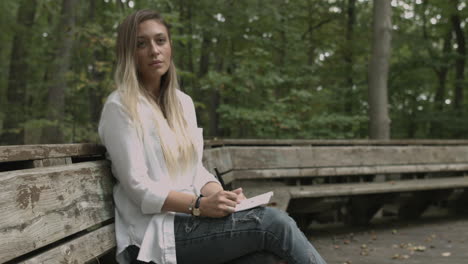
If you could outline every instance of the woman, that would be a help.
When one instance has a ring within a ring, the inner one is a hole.
[[[248,263],[274,263],[276,256],[290,263],[325,263],[297,227],[292,219],[282,212],[269,208],[260,207],[246,211],[234,213],[236,203],[245,198],[241,189],[230,191],[224,190],[214,176],[205,169],[201,162],[203,147],[202,131],[197,126],[195,111],[191,98],[179,90],[172,52],[172,46],[169,28],[159,14],[149,10],[140,10],[127,17],[119,27],[117,41],[117,66],[115,74],[116,90],[108,97],[103,110],[99,126],[99,133],[102,143],[106,146],[113,173],[118,181],[114,188],[116,237],[117,241],[117,258],[120,263],[130,263],[135,260],[160,264],[171,263]]]

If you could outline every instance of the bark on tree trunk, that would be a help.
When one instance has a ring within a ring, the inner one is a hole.
[[[308,42],[309,40],[308,47],[308,58],[307,62],[310,67],[314,64],[315,52],[315,47],[313,39],[313,27],[314,9],[311,0],[307,0],[308,12],[308,38]]]
[[[65,92],[67,89],[67,84],[66,75],[70,66],[70,60],[73,43],[73,37],[75,22],[75,16],[74,11],[77,1],[78,0],[63,0],[62,3],[61,17],[55,34],[58,36],[57,41],[58,45],[53,67],[55,69],[53,79],[48,92],[48,110],[47,119],[55,123],[44,128],[43,136],[42,139],[43,143],[64,143],[64,134],[62,130],[62,125],[65,118]]]
[[[93,86],[88,88],[89,106],[89,114],[92,125],[93,128],[97,129],[98,124],[102,107],[102,100],[103,96],[102,91],[99,86]],[[94,83],[101,83],[105,76],[102,72],[98,72],[96,63],[102,56],[100,50],[94,50],[93,55],[96,61],[92,63],[91,77],[94,81]],[[97,9],[97,0],[91,0],[89,3],[89,23],[97,23],[95,10]]]
[[[352,90],[354,85],[353,74],[353,66],[354,62],[353,57],[353,36],[355,20],[355,0],[348,0],[347,11],[347,18],[346,41],[345,49],[346,75],[346,90],[344,94],[344,110],[345,114],[352,114],[352,107],[353,103],[352,96]]]
[[[186,1],[187,9],[188,32],[188,36],[187,55],[187,68],[189,72],[194,73],[193,54],[193,37],[192,39],[193,33],[193,0],[188,0],[190,1]],[[190,79],[190,86],[193,90],[194,86],[194,79],[192,76]]]
[[[374,0],[373,13],[373,30],[372,51],[371,60],[369,66],[369,112],[370,120],[369,129],[371,139],[390,139],[390,121],[388,111],[388,99],[387,86],[389,67],[389,63],[391,48],[391,32],[392,28],[391,19],[391,5],[389,0]]]
[[[458,4],[458,0],[451,0],[453,7],[453,13],[451,17],[452,26],[455,33],[457,46],[457,53],[458,55],[455,62],[455,77],[454,106],[455,110],[462,110],[463,106],[464,95],[463,91],[464,87],[464,71],[466,59],[466,45],[464,33],[461,27],[461,21],[458,9],[457,8]]]
[[[37,5],[37,1],[23,0],[18,10],[17,19],[17,27],[13,42],[10,63],[7,94],[7,105],[9,106],[4,109],[6,113],[4,124],[4,128],[0,142],[2,144],[23,144],[24,129],[20,129],[18,133],[11,130],[20,128],[21,124],[26,120],[26,92],[29,68],[27,63],[29,51],[28,46],[31,40],[32,34],[28,32],[31,28],[33,24]]]

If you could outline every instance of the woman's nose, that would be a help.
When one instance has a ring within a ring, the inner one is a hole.
[[[159,46],[153,41],[151,41],[150,50],[150,54],[152,55],[156,55],[160,54]]]

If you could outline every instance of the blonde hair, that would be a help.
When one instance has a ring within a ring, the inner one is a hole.
[[[154,20],[160,23],[166,27],[168,33],[169,41],[171,39],[169,26],[158,13],[150,10],[139,10],[130,15],[119,25],[116,48],[117,62],[114,79],[124,105],[136,127],[139,132],[139,136],[143,137],[141,121],[138,113],[137,106],[139,102],[139,96],[142,96],[151,106],[154,118],[160,139],[162,149],[168,170],[172,179],[185,172],[196,163],[198,159],[195,145],[195,141],[190,134],[187,122],[184,117],[182,106],[176,93],[179,88],[176,70],[172,59],[168,70],[161,78],[159,96],[157,99],[141,85],[135,63],[135,57],[137,38],[138,25],[143,22],[149,20]]]

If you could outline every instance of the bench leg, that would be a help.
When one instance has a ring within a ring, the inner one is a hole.
[[[399,219],[406,220],[413,220],[419,218],[424,212],[433,202],[441,200],[446,198],[450,195],[453,190],[434,190],[432,191],[426,191],[416,192],[412,193],[409,198],[401,202],[401,205],[398,211],[398,215]]]
[[[367,225],[373,217],[383,205],[386,202],[390,199],[393,199],[394,195],[388,194],[374,194],[370,195],[362,195],[354,197],[351,197],[348,206],[348,210],[349,214],[346,218],[346,223],[357,226]]]
[[[454,191],[453,199],[449,200],[448,203],[448,207],[450,211],[450,213],[455,214],[467,214],[468,212],[468,188],[463,188],[465,189],[460,190],[457,192]]]

